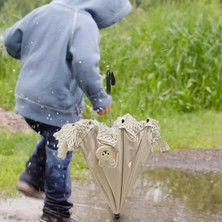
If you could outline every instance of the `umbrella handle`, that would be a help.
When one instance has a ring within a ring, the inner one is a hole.
[[[115,85],[115,81],[116,83],[114,73],[112,71],[108,70],[106,74],[106,88],[107,94],[111,95],[111,85]],[[108,113],[109,116],[110,126],[112,126],[112,121],[113,123],[112,119],[111,112],[110,110]]]
[[[115,85],[115,77],[113,72],[109,70],[108,70],[106,74],[106,89],[108,94],[111,94],[111,85]]]

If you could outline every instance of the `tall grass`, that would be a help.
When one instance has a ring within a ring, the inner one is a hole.
[[[221,4],[214,2],[210,3],[202,2],[189,2],[189,5],[186,1],[182,3],[172,4],[157,5],[149,10],[138,8],[132,13],[130,17],[119,25],[113,27],[103,33],[102,45],[104,61],[108,61],[108,63],[116,73],[117,83],[113,93],[115,101],[122,100],[122,103],[118,102],[118,109],[124,112],[128,111],[135,114],[140,112],[143,116],[147,112],[151,113],[169,111],[188,112],[206,109],[212,109],[221,110],[222,98],[221,92],[222,88],[222,55],[221,51],[222,47],[222,42],[220,37],[222,33],[222,23]]]
[[[113,112],[115,116],[129,112],[134,115],[143,116],[149,114],[161,113],[174,111],[179,112],[188,112],[206,109],[214,109],[220,111],[222,107],[222,65],[222,52],[221,54],[222,42],[220,37],[222,34],[222,22],[221,5],[219,1],[163,1],[141,1],[141,7],[135,8],[131,14],[123,21],[107,29],[101,31],[101,71],[104,75],[107,69],[112,69],[116,76],[117,83],[112,92],[114,99]],[[1,49],[0,54],[1,67],[0,72],[0,85],[2,93],[0,100],[0,105],[8,109],[12,109],[14,100],[13,96],[15,83],[19,70],[19,63],[10,58]],[[8,0],[8,4],[1,8],[0,21],[0,29],[3,30],[14,22],[19,17],[21,17],[21,12],[16,11],[16,3],[12,0]]]

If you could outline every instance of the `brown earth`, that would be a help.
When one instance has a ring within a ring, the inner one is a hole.
[[[28,125],[25,122],[22,117],[13,112],[9,111],[5,111],[4,109],[0,108],[0,130],[1,128],[7,130],[8,130],[12,132],[16,132],[18,131],[22,132],[26,132],[30,131],[30,129]]]

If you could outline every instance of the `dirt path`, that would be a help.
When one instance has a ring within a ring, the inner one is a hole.
[[[182,170],[186,170],[206,172],[217,173],[222,174],[222,163],[221,165],[222,157],[222,148],[217,148],[219,149],[192,149],[174,150],[164,153],[155,152],[151,161],[147,164],[147,168],[151,168],[162,167],[178,169]]]
[[[20,131],[21,132],[25,132],[30,131],[30,129],[29,127],[25,122],[22,117],[13,112],[7,111],[3,110],[5,109],[0,108],[0,129],[2,128],[8,130],[12,132]]]

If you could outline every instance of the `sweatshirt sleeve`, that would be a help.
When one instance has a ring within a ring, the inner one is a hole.
[[[103,109],[109,105],[112,101],[111,96],[106,94],[103,85],[103,80],[99,70],[100,52],[99,48],[100,34],[97,26],[91,16],[83,14],[76,13],[74,17],[73,24],[73,28],[72,37],[70,45],[70,50],[72,57],[72,66],[73,72],[79,86],[92,103],[94,110]]]
[[[9,55],[16,59],[20,59],[21,55],[21,46],[23,34],[22,25],[22,20],[16,22],[13,26],[5,31],[4,36],[4,44]]]

